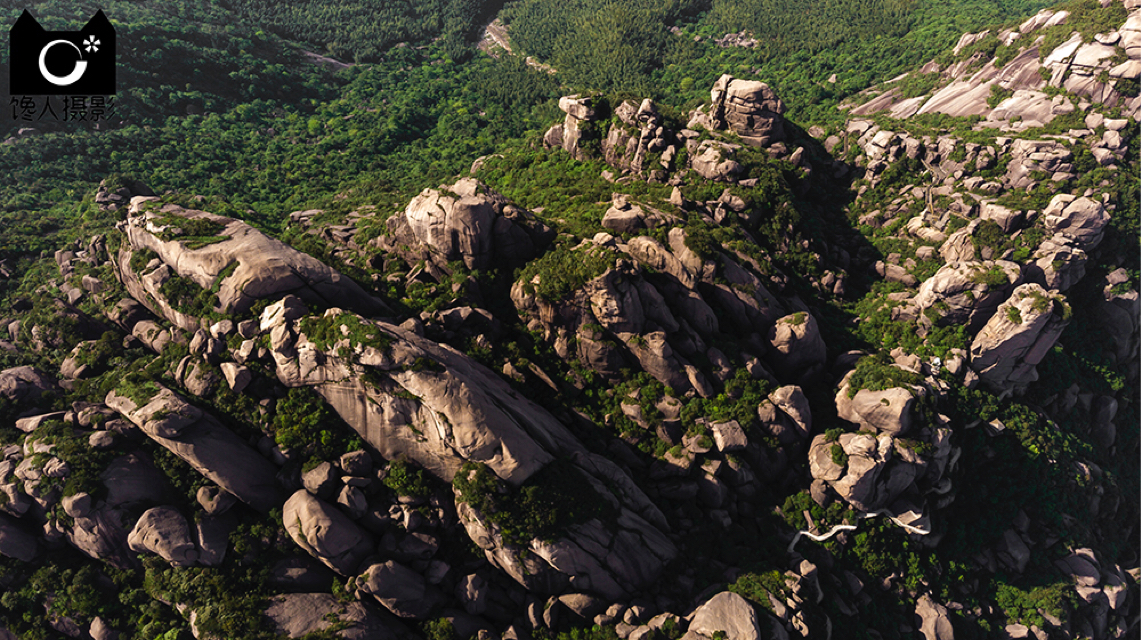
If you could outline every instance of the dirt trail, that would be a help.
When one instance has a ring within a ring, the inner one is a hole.
[[[311,51],[303,50],[301,52],[308,62],[329,67],[336,71],[348,68],[353,67],[354,63],[346,63]]]

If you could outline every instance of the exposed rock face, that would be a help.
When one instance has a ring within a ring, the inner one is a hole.
[[[264,458],[213,417],[192,406],[171,390],[159,386],[159,391],[145,405],[139,406],[130,398],[111,392],[106,399],[106,403],[140,428],[145,434],[183,459],[199,472],[236,497],[259,511],[267,512],[281,503],[281,497],[275,481],[276,469]]]
[[[768,338],[774,352],[770,357],[780,376],[790,379],[802,379],[825,363],[826,347],[821,335],[817,321],[812,315],[806,312],[802,312],[779,318],[769,332]]]
[[[336,636],[348,640],[388,640],[398,637],[393,629],[394,625],[378,612],[361,602],[342,603],[329,593],[298,593],[272,596],[265,613],[277,633],[293,638],[300,638],[308,634],[322,631],[336,624],[344,627],[336,632]],[[327,620],[330,613],[335,617],[334,621]]]
[[[602,145],[603,156],[608,163],[616,168],[636,174],[645,175],[652,180],[660,179],[665,173],[674,168],[674,160],[679,149],[683,148],[684,142],[673,132],[662,126],[662,118],[652,100],[646,99],[639,104],[632,101],[625,101],[614,110],[619,121],[613,123]]]
[[[722,634],[726,640],[762,640],[762,627],[755,610],[744,598],[734,593],[726,591],[714,596],[695,611],[689,627],[689,633],[709,638]]]
[[[999,304],[1008,297],[1011,291],[1022,282],[1021,270],[1017,264],[1007,261],[986,261],[982,262],[960,262],[956,266],[946,265],[921,285],[913,303],[917,310],[920,324],[926,327],[965,324],[969,331],[977,331],[990,317]],[[1003,281],[999,284],[990,284],[988,275],[1001,274]]]
[[[1069,12],[1044,10],[1017,29],[1005,29],[996,34],[1003,44],[1018,50],[1013,58],[1001,63],[980,52],[941,69],[935,61],[925,65],[922,70],[942,72],[942,81],[931,95],[904,99],[901,92],[894,88],[854,109],[853,114],[860,115],[887,110],[895,117],[909,117],[914,114],[941,113],[953,116],[985,116],[983,126],[1017,130],[1047,125],[1058,115],[1074,111],[1074,107],[1064,95],[1050,95],[1042,89],[1062,89],[1110,107],[1121,106],[1123,113],[1136,117],[1141,102],[1117,88],[1123,79],[1136,79],[1141,72],[1141,57],[1135,45],[1132,50],[1119,46],[1124,41],[1135,42],[1138,24],[1135,9],[1125,23],[1091,41],[1078,32],[1049,52],[1038,50],[1042,42],[1039,30],[1064,24]],[[975,34],[964,34],[954,53],[991,35],[989,31]],[[1014,93],[991,107],[992,87]],[[1123,61],[1119,56],[1123,53],[1128,57]]]
[[[612,254],[615,265],[560,300],[547,300],[535,287],[542,282],[517,282],[512,289],[512,301],[533,330],[539,328],[561,357],[577,357],[582,363],[607,378],[619,378],[623,367],[637,366],[681,394],[691,389],[706,398],[717,393],[712,380],[724,378],[724,370],[714,366],[697,367],[696,362],[723,360],[707,346],[718,331],[736,331],[752,353],[772,352],[772,356],[810,367],[821,360],[819,335],[811,331],[815,324],[782,331],[780,339],[790,355],[771,350],[767,331],[786,311],[746,256],[726,253],[701,257],[689,246],[685,229],[674,227],[667,233],[667,245],[649,236],[635,236],[626,244],[604,233],[574,249],[589,260]],[[796,378],[805,371],[795,370],[788,374]],[[715,277],[719,270],[725,274],[724,281]]]
[[[26,562],[31,562],[37,554],[39,544],[35,536],[25,530],[13,519],[0,513],[0,554]]]
[[[366,533],[339,510],[315,497],[304,490],[298,490],[285,503],[283,510],[283,525],[297,544],[323,563],[342,575],[350,576],[355,575],[360,563],[373,549],[372,542]]]
[[[954,631],[946,607],[933,601],[929,595],[925,594],[917,601],[915,612],[922,622],[920,630],[926,640],[954,640]]]
[[[561,147],[577,159],[585,159],[589,154],[582,143],[596,138],[598,134],[595,130],[593,123],[597,118],[597,114],[594,108],[593,98],[576,95],[560,97],[559,108],[567,114],[563,123],[554,125],[544,136],[544,143],[550,147]]]
[[[1031,283],[1019,286],[1007,301],[1002,304],[972,342],[970,364],[984,382],[997,391],[1005,391],[1024,386],[1037,379],[1036,365],[1044,358],[1068,323],[1069,309],[1062,295],[1049,293],[1039,285]]]
[[[698,175],[709,180],[722,181],[729,181],[733,179],[743,171],[743,166],[733,159],[733,151],[739,147],[733,144],[715,140],[705,140],[700,143],[691,161],[691,166]]]
[[[192,566],[198,562],[198,550],[191,538],[186,519],[175,509],[168,507],[157,507],[144,512],[129,534],[128,543],[131,549],[139,553],[155,553],[174,566]]]
[[[351,308],[370,315],[387,312],[385,305],[367,294],[353,281],[317,260],[266,235],[241,221],[170,204],[152,206],[147,198],[134,198],[128,219],[118,226],[129,240],[120,250],[115,266],[119,276],[132,296],[158,315],[189,331],[205,327],[206,322],[180,312],[172,307],[159,289],[173,273],[191,280],[200,287],[209,290],[217,284],[218,310],[238,314],[249,309],[257,300],[292,294],[315,304]],[[171,218],[212,222],[221,226],[220,240],[194,249],[174,235],[171,240],[163,240],[162,235],[173,232],[175,222],[160,226],[160,222]],[[135,273],[129,264],[133,253],[145,249],[156,252],[163,264],[157,270]]]
[[[1043,285],[1045,289],[1063,292],[1069,289],[1084,277],[1087,254],[1078,245],[1077,241],[1059,233],[1044,241],[1037,249],[1032,257],[1034,261],[1026,266],[1025,272],[1028,280]]]
[[[281,339],[272,346],[279,379],[289,386],[313,386],[359,434],[389,460],[405,455],[440,477],[449,481],[466,460],[484,462],[500,477],[518,484],[553,458],[548,451],[575,450],[580,447],[565,427],[537,405],[518,397],[502,380],[466,356],[396,326],[380,322],[372,323],[333,308],[319,321],[361,326],[375,338],[350,345],[351,357],[346,361],[331,348],[323,351],[299,330],[300,324],[288,323],[279,316],[268,328]],[[418,360],[433,363],[431,367],[413,366]],[[360,375],[367,371],[377,374],[367,380]],[[263,318],[269,317],[275,306],[270,306]]]
[[[1070,239],[1082,249],[1088,251],[1100,244],[1110,217],[1102,203],[1086,198],[1063,194],[1059,194],[1054,196],[1043,213],[1046,229]]]
[[[885,432],[876,437],[865,433],[844,433],[834,442],[828,442],[823,434],[813,439],[809,452],[810,470],[813,477],[826,483],[843,500],[854,508],[865,511],[886,508],[897,521],[904,520],[921,528],[925,519],[921,514],[913,518],[906,516],[908,512],[920,513],[921,507],[911,501],[938,487],[944,479],[952,457],[951,429],[926,429],[914,440],[897,438]],[[920,441],[930,446],[925,453],[918,453],[916,447]]]
[[[553,239],[554,232],[528,212],[508,202],[503,196],[491,191],[473,178],[464,178],[451,185],[424,191],[411,201],[403,213],[389,219],[388,227],[392,237],[381,240],[387,249],[396,251],[402,246],[423,246],[428,248],[431,257],[442,269],[448,261],[462,260],[469,269],[482,269],[492,265],[513,266],[524,264]]]
[[[927,390],[921,386],[891,388],[878,391],[867,389],[860,389],[853,395],[848,394],[850,389],[847,376],[836,395],[836,406],[839,417],[864,427],[894,435],[902,435],[910,429],[916,402],[927,394]]]
[[[420,574],[403,565],[393,561],[370,565],[355,581],[355,588],[360,592],[371,595],[391,612],[400,617],[423,619],[439,601],[441,594],[424,580]]]
[[[722,130],[727,129],[736,133],[749,144],[756,146],[767,146],[784,138],[784,104],[768,85],[762,82],[737,79],[727,74],[721,76],[711,90],[711,106],[708,116],[709,128]]]
[[[21,366],[0,371],[0,395],[14,402],[19,403],[38,400],[43,393],[57,390],[58,386],[54,378],[28,366]]]
[[[610,502],[618,514],[613,522],[604,523],[596,518],[570,526],[555,540],[531,539],[525,546],[506,542],[499,526],[457,496],[456,508],[461,522],[474,542],[483,550],[489,561],[529,590],[547,594],[558,593],[569,587],[575,591],[598,595],[612,600],[626,598],[653,583],[664,567],[677,553],[676,547],[661,531],[667,527],[663,515],[618,467],[601,456],[586,454],[572,457],[586,481],[590,483],[601,498]]]

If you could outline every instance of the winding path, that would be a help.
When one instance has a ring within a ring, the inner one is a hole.
[[[853,530],[857,529],[857,525],[846,525],[842,524],[833,526],[831,530],[824,534],[814,534],[808,531],[798,531],[787,547],[787,552],[791,553],[795,546],[802,536],[806,536],[817,542],[821,542],[828,539],[840,531]],[[931,531],[918,528],[900,521],[884,508],[879,510],[859,514],[859,519],[864,519],[879,516],[886,516],[893,522],[910,533],[921,535],[928,535]]]

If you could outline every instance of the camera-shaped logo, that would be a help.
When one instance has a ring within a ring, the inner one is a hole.
[[[107,95],[115,93],[115,29],[100,9],[80,31],[56,32],[45,31],[28,11],[25,9],[10,31],[10,94],[15,95]]]

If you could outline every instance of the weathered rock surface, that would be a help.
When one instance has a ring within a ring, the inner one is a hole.
[[[929,595],[925,594],[917,601],[915,612],[922,622],[920,631],[926,640],[954,640],[954,631],[946,607],[933,601]]]
[[[802,312],[779,318],[769,332],[768,339],[773,350],[769,358],[780,376],[792,380],[802,379],[825,363],[826,347],[819,330],[819,326],[814,316],[806,312]]]
[[[370,315],[387,312],[386,305],[370,296],[350,279],[317,260],[257,230],[241,221],[170,204],[148,205],[147,198],[134,198],[131,203],[129,218],[119,225],[129,241],[120,250],[116,263],[118,275],[132,296],[156,314],[189,331],[205,327],[201,321],[171,308],[159,288],[173,272],[208,290],[216,285],[219,310],[232,313],[245,312],[258,300],[292,294],[314,304],[351,308]],[[192,249],[176,235],[169,241],[160,236],[173,225],[158,226],[166,216],[215,222],[223,227],[218,237],[225,239]],[[135,274],[130,266],[130,259],[134,252],[145,249],[156,252],[164,266],[152,272]],[[169,270],[164,277],[161,273],[164,267]]]
[[[695,611],[687,635],[694,634],[708,638],[723,637],[727,640],[759,640],[763,638],[762,627],[755,610],[744,598],[734,593],[725,591],[715,595]]]
[[[155,553],[173,566],[191,566],[197,563],[199,555],[197,547],[191,538],[186,519],[176,510],[170,507],[155,507],[143,513],[128,536],[128,544],[133,551],[140,553]]]
[[[926,327],[966,324],[969,331],[977,331],[988,320],[1000,303],[1008,297],[1015,287],[1022,283],[1022,273],[1018,265],[1008,261],[992,261],[976,262],[970,261],[942,267],[934,276],[924,281],[912,303],[916,307],[920,324]],[[990,284],[991,274],[1001,274],[1001,284]]]
[[[707,118],[695,117],[698,123],[708,122],[710,129],[731,130],[748,143],[755,146],[767,146],[784,138],[784,117],[785,105],[770,87],[763,82],[738,79],[727,74],[720,77],[711,90],[711,105]],[[690,129],[694,123],[692,119]]]
[[[353,582],[355,589],[362,593],[371,595],[386,608],[394,614],[402,618],[424,619],[440,599],[441,595],[435,588],[428,584],[420,574],[401,564],[391,560],[383,563],[372,564]]]
[[[281,503],[281,496],[275,480],[276,470],[272,464],[211,416],[192,406],[171,390],[156,384],[159,390],[146,404],[139,406],[130,398],[110,392],[104,402],[136,425],[148,436],[181,458],[220,487],[257,510],[267,512]]]
[[[910,429],[917,401],[926,395],[926,391],[923,387],[893,388],[877,391],[861,388],[853,395],[849,395],[849,387],[845,379],[836,395],[837,414],[845,420],[869,428],[894,435],[904,434]]]
[[[371,323],[334,309],[325,313],[325,322],[358,323],[388,347],[379,348],[362,343],[354,344],[350,362],[321,349],[280,316],[272,326],[273,335],[281,335],[273,350],[279,379],[289,386],[313,386],[347,422],[388,460],[406,455],[442,479],[450,480],[466,459],[485,463],[500,477],[518,484],[553,458],[549,451],[575,451],[581,447],[565,427],[539,406],[519,396],[494,374],[464,355],[394,325],[381,322]],[[417,361],[434,363],[431,367],[413,366]],[[360,375],[369,370],[377,375],[366,379]],[[275,306],[269,307],[263,318],[270,317]]]
[[[583,475],[601,497],[610,502],[618,514],[614,522],[604,523],[597,519],[570,526],[555,540],[532,539],[525,546],[506,542],[499,526],[457,496],[456,508],[461,522],[471,538],[484,552],[489,561],[529,590],[547,594],[558,593],[567,588],[612,599],[627,598],[656,580],[665,564],[677,554],[677,548],[660,530],[665,527],[664,518],[622,471],[599,455],[578,456],[579,468],[587,468],[596,475]],[[618,491],[611,493],[602,482],[611,483]]]
[[[1054,196],[1043,213],[1046,229],[1051,232],[1060,234],[1072,240],[1082,249],[1088,251],[1100,244],[1110,217],[1103,204],[1089,198],[1062,194]]]
[[[524,264],[553,239],[554,232],[528,212],[514,205],[473,178],[464,178],[451,185],[442,186],[438,189],[426,189],[410,202],[403,213],[392,217],[388,222],[390,237],[380,240],[388,250],[397,250],[403,245],[428,247],[431,257],[443,268],[448,261],[462,260],[469,269],[482,269],[492,265],[514,266]]]
[[[1052,347],[1069,321],[1069,309],[1062,295],[1050,293],[1037,284],[1029,283],[1015,289],[1009,300],[1003,303],[973,340],[970,351],[970,366],[987,385],[998,391],[1005,391],[1026,386],[1037,379],[1036,365],[1041,361]]]
[[[360,563],[373,549],[373,544],[367,533],[340,511],[304,490],[298,490],[285,503],[283,509],[283,525],[297,544],[323,563],[342,575],[349,576],[355,575]]]
[[[342,627],[335,633],[336,637],[348,640],[385,640],[398,637],[393,624],[366,604],[360,602],[342,603],[329,593],[298,593],[273,596],[264,614],[269,620],[276,632],[292,638],[300,638],[309,634],[323,631],[335,625]],[[330,615],[335,619],[328,619]]]
[[[21,403],[38,400],[43,393],[58,390],[58,385],[54,378],[29,366],[21,366],[0,371],[0,396],[17,403]]]

